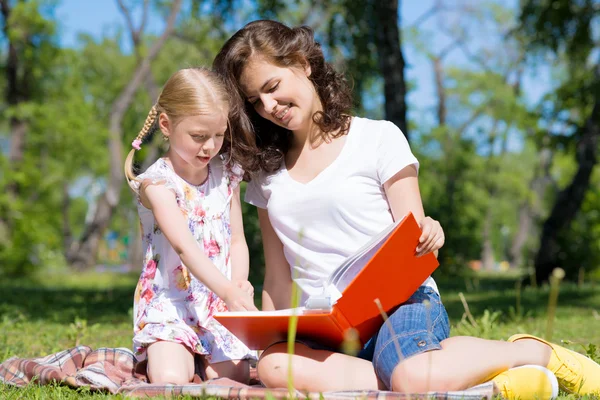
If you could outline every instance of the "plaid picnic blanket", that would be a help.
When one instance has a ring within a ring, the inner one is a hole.
[[[94,350],[86,346],[78,346],[45,357],[25,359],[13,357],[0,364],[0,382],[20,387],[33,383],[41,385],[58,382],[74,387],[88,386],[92,389],[133,397],[168,396],[188,395],[193,396],[212,396],[220,398],[239,399],[243,400],[272,398],[279,399],[289,398],[290,394],[287,389],[269,389],[262,387],[255,378],[256,385],[245,385],[227,378],[214,379],[202,382],[197,376],[192,384],[182,385],[158,385],[149,383],[144,372],[137,370],[134,355],[128,348],[101,348]],[[491,399],[493,395],[493,388],[490,382],[465,391],[440,393],[436,392],[409,395],[385,391],[342,391],[319,393],[305,393],[297,392],[293,395],[302,398],[332,400],[344,400],[359,398],[366,400],[435,399]]]

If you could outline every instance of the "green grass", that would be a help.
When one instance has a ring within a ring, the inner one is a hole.
[[[39,357],[81,344],[93,347],[131,347],[133,291],[137,282],[137,275],[73,273],[69,275],[55,275],[32,280],[3,280],[0,284],[0,362],[12,356],[25,357]],[[516,276],[485,275],[469,279],[437,280],[453,327],[452,335],[468,334],[491,339],[505,339],[514,333],[525,332],[541,336],[546,334],[549,287],[516,289]],[[560,290],[552,334],[553,341],[569,340],[567,347],[599,357],[598,351],[593,355],[589,344],[600,346],[600,285],[589,283],[579,287],[571,283],[562,283]],[[58,385],[40,387],[35,385],[20,389],[0,385],[0,398],[55,399],[106,398],[117,399],[122,397],[90,392],[86,389],[76,390]],[[458,293],[464,294],[475,323],[464,317],[465,311]],[[521,293],[520,309],[516,305],[517,293]]]

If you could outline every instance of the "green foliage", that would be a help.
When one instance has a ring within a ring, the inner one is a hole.
[[[481,317],[470,321],[465,313],[455,328],[461,335],[470,336],[486,339],[491,339],[495,334],[495,326],[503,313],[499,311],[491,311],[486,309]]]
[[[593,26],[597,21],[598,15],[596,2],[589,0],[522,0],[522,11],[520,17],[523,29],[530,38],[530,43],[538,48],[545,47],[555,52],[566,51],[572,57],[576,58],[575,62],[584,62],[587,55],[595,46],[593,36]]]
[[[446,90],[447,118],[442,125],[427,110],[417,110],[411,102],[411,147],[421,164],[419,180],[426,213],[439,220],[446,231],[446,243],[440,254],[443,266],[439,274],[463,273],[468,261],[481,259],[486,218],[489,214],[491,246],[496,260],[506,259],[509,247],[520,229],[519,210],[524,203],[533,209],[533,226],[523,250],[529,262],[538,245],[540,224],[555,199],[556,190],[567,185],[577,167],[572,158],[581,123],[589,113],[594,89],[590,66],[579,69],[578,59],[565,57],[566,49],[576,48],[581,33],[570,30],[550,30],[554,43],[531,31],[539,18],[550,18],[564,27],[593,21],[583,14],[587,6],[584,0],[571,3],[537,0],[521,15],[524,29],[505,36],[519,22],[513,10],[493,1],[483,2],[477,9],[467,10],[444,34],[460,36],[464,47],[476,46],[466,34],[471,26],[489,33],[490,43],[467,56],[473,62],[458,64],[443,60],[443,83]],[[0,134],[4,140],[10,138],[10,117],[18,117],[27,123],[25,154],[20,166],[9,165],[6,153],[0,154],[0,173],[0,276],[32,274],[39,270],[58,271],[65,269],[64,254],[70,240],[79,238],[94,200],[93,187],[103,188],[108,170],[107,144],[109,115],[115,99],[131,78],[132,72],[155,38],[151,35],[142,36],[137,54],[131,53],[126,28],[100,38],[81,33],[76,49],[58,48],[62,23],[52,12],[55,2],[39,0],[14,3],[7,39],[13,40],[26,68],[33,93],[29,99],[9,108],[7,98],[0,99]],[[150,91],[157,90],[177,68],[209,64],[221,45],[232,32],[256,16],[278,19],[289,25],[310,24],[323,46],[327,60],[346,72],[354,87],[357,114],[375,118],[383,118],[383,84],[377,61],[373,25],[374,1],[366,0],[291,1],[269,0],[251,1],[188,1],[185,14],[178,21],[175,32],[151,66],[151,79],[138,91],[122,122],[124,149],[129,148],[131,140],[138,133],[154,100]],[[585,277],[598,275],[598,192],[592,189],[586,196],[582,211],[561,237],[564,267],[569,278],[577,278],[580,268],[585,268]],[[550,71],[558,86],[537,109],[527,104],[515,77],[528,66],[522,63],[526,44],[557,43],[558,52]],[[256,209],[244,203],[245,232],[250,250],[251,280],[259,290],[265,268]],[[403,49],[410,47],[430,59],[437,54],[441,28],[403,25]],[[116,209],[109,228],[123,237],[136,235],[138,222],[131,192],[123,183],[121,206]],[[532,183],[539,175],[539,148],[550,148],[554,158],[550,173],[553,182],[544,193],[534,193]],[[152,1],[150,13],[166,14],[170,1]],[[137,167],[145,161],[150,145],[135,156]],[[19,195],[14,199],[9,193],[12,186],[19,185]],[[555,126],[566,127],[561,134],[547,134]],[[4,74],[7,54],[2,52],[0,62]],[[408,68],[429,68],[428,64],[409,64]],[[594,175],[592,187],[598,187],[598,176]],[[5,89],[6,82],[0,79],[0,88]]]

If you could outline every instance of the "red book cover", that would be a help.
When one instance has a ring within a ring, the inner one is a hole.
[[[339,347],[344,339],[344,332],[351,327],[356,329],[362,345],[383,325],[383,319],[375,302],[377,298],[387,313],[407,300],[439,265],[435,257],[432,253],[416,258],[415,253],[421,231],[413,215],[409,213],[405,218],[380,235],[358,252],[357,257],[352,258],[352,262],[346,263],[336,272],[347,272],[346,276],[354,275],[345,288],[343,282],[332,282],[341,291],[341,296],[331,308],[323,310],[300,308],[272,311],[246,312],[226,312],[216,314],[214,318],[252,349],[264,349],[275,341],[286,340],[289,322],[292,315],[298,315],[296,338],[306,338],[333,347]]]

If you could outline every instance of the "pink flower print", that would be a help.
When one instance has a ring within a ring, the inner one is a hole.
[[[224,312],[228,311],[228,309],[224,301],[215,294],[211,292],[208,302],[208,308],[209,314],[208,312],[209,317],[212,317],[215,313],[220,312]]]
[[[153,296],[153,293],[151,289],[149,288],[145,288],[142,293],[141,297],[148,303],[150,302]]]
[[[204,246],[208,257],[213,257],[219,254],[221,250],[219,245],[216,240],[213,239],[208,242],[207,243],[206,241]]]
[[[197,206],[194,208],[193,215],[200,219],[205,217],[206,213],[204,208],[201,206]]]
[[[145,268],[144,273],[144,278],[149,279],[154,279],[156,272],[157,267],[160,257],[157,253],[157,255],[148,261]]]

